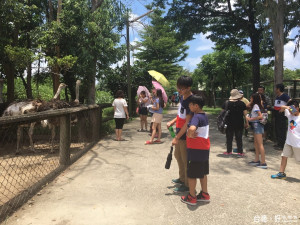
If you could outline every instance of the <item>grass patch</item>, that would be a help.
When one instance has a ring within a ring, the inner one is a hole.
[[[218,107],[215,108],[211,107],[204,106],[203,109],[206,113],[214,115],[218,115],[222,110],[222,108]]]

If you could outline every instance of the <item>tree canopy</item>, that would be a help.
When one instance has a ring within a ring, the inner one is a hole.
[[[189,48],[184,41],[178,40],[176,32],[172,28],[170,22],[165,21],[163,17],[162,18],[163,11],[159,10],[155,10],[151,16],[150,14],[151,21],[151,25],[145,27],[145,29],[140,33],[141,41],[137,42],[137,51],[134,55],[137,59],[139,66],[143,67],[145,71],[151,70],[155,70],[160,72],[165,75],[167,79],[173,79],[183,68],[177,64],[186,58],[187,54],[186,52]]]

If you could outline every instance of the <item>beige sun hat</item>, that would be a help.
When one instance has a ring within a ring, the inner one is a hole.
[[[237,100],[243,97],[243,95],[239,92],[240,91],[236,89],[232,89],[230,93],[231,96],[230,96],[229,100]]]

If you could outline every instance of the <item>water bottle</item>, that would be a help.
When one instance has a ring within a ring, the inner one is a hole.
[[[172,126],[170,126],[169,129],[170,134],[172,138],[175,138],[176,135]]]

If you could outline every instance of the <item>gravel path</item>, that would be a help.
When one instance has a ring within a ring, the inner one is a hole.
[[[294,159],[289,159],[286,172],[288,177],[286,180],[271,180],[270,175],[278,172],[281,152],[272,149],[272,141],[265,144],[266,158],[269,168],[265,170],[249,166],[247,162],[253,160],[254,152],[247,151],[254,145],[245,137],[244,144],[246,152],[246,158],[225,157],[221,154],[225,151],[225,137],[216,130],[215,116],[210,116],[210,137],[211,141],[210,168],[210,174],[208,178],[208,186],[211,197],[211,203],[199,203],[195,206],[191,206],[181,203],[180,196],[171,190],[175,187],[170,180],[178,177],[178,168],[174,156],[169,170],[163,169],[170,146],[171,138],[166,129],[166,122],[176,115],[175,107],[163,118],[163,144],[144,145],[144,142],[150,138],[147,133],[135,131],[139,128],[139,118],[124,125],[124,135],[125,141],[118,142],[113,140],[114,136],[110,136],[100,141],[85,155],[47,186],[37,195],[7,220],[2,224],[13,225],[85,225],[111,224],[115,225],[126,224],[151,224],[155,225],[164,224],[217,224],[236,225],[247,224],[300,224],[300,165],[296,163]],[[196,190],[199,192],[199,182]]]

